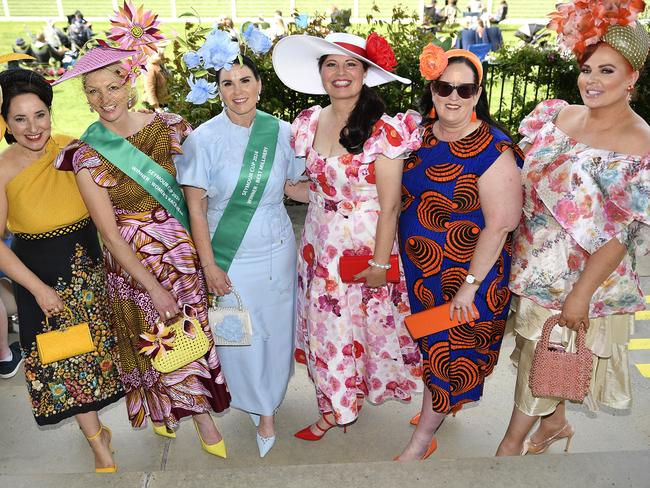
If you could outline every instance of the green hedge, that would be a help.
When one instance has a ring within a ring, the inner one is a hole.
[[[547,98],[560,98],[573,103],[581,103],[576,83],[578,71],[575,61],[562,55],[555,47],[524,47],[505,47],[497,53],[486,71],[486,86],[491,93],[490,102],[491,112],[511,133],[515,134],[520,120],[531,111],[538,102]],[[419,72],[419,55],[425,45],[433,40],[433,34],[424,30],[416,23],[405,21],[416,13],[406,11],[401,7],[394,7],[391,21],[383,22],[368,14],[366,25],[354,25],[349,30],[354,33],[365,36],[368,32],[377,31],[386,37],[394,50],[398,61],[396,73],[413,81],[411,85],[391,83],[377,88],[387,104],[387,112],[392,115],[417,106],[424,84]],[[171,110],[182,115],[195,127],[222,111],[218,101],[197,106],[184,101],[189,88],[186,81],[189,72],[182,61],[182,56],[187,50],[198,50],[210,28],[186,22],[184,36],[180,36],[173,43],[173,76],[170,88],[172,99],[170,105]],[[262,56],[251,56],[259,67],[264,87],[259,108],[291,122],[300,111],[315,104],[328,105],[327,97],[305,95],[290,90],[278,79],[273,70],[270,52]],[[634,110],[645,119],[650,121],[650,77],[643,75],[638,86],[638,95],[633,103]],[[291,34],[308,34],[322,37],[338,26],[326,25],[324,17],[313,17],[307,29],[297,30],[294,24],[290,24]],[[451,31],[438,35],[447,36],[455,34]]]

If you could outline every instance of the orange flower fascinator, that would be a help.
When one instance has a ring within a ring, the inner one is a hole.
[[[645,63],[650,45],[650,36],[647,32],[637,21],[637,17],[645,8],[645,0],[575,0],[571,2],[558,5],[557,10],[549,15],[551,19],[547,27],[557,32],[559,44],[567,49],[572,51],[577,58],[581,58],[588,46],[603,42],[607,43],[625,57],[635,70],[639,70]]]
[[[444,49],[437,45],[429,43],[425,46],[419,57],[419,68],[422,75],[427,81],[435,80],[440,77],[448,65],[448,58]]]

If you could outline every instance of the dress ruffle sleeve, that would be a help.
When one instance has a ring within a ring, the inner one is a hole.
[[[296,158],[305,158],[310,147],[311,148],[318,121],[319,112],[323,109],[319,106],[314,106],[304,110],[299,114],[291,125],[291,136],[290,141],[295,153]]]
[[[591,254],[615,237],[628,246],[632,244],[641,252],[649,250],[646,227],[650,224],[650,155],[641,158],[596,150],[584,150],[579,157],[561,155],[551,164],[542,169],[541,179],[533,186],[538,195],[555,218],[583,249]]]
[[[532,145],[541,128],[547,123],[554,120],[558,113],[565,107],[569,105],[565,100],[553,99],[540,102],[532,112],[521,121],[518,131],[524,138],[520,141],[520,146],[525,144]]]
[[[83,169],[87,169],[90,173],[94,181],[100,186],[107,188],[115,186],[118,182],[115,178],[107,169],[96,151],[91,147],[82,141],[78,140],[74,140],[60,152],[55,161],[55,167],[60,170],[68,171],[72,171],[76,174]]]
[[[383,155],[390,159],[402,159],[407,157],[421,146],[422,139],[420,129],[421,116],[417,112],[410,110],[403,114],[401,113],[393,117],[384,114],[375,125],[370,136],[364,145],[362,164],[369,164],[374,162],[378,156]]]

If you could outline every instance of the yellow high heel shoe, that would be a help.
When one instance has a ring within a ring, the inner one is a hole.
[[[110,429],[100,424],[100,428],[98,432],[91,436],[85,436],[89,442],[93,441],[99,438],[104,430],[107,432],[109,436],[108,447],[112,454],[114,451],[112,448],[112,433]],[[113,473],[117,472],[117,466],[115,463],[113,466],[95,468],[95,473]]]
[[[527,453],[534,454],[540,454],[545,452],[549,448],[552,443],[565,438],[567,439],[564,451],[568,453],[571,442],[574,435],[575,431],[571,425],[567,423],[558,431],[546,439],[538,443],[533,442],[529,438],[525,440],[521,455],[526,455]]]
[[[201,443],[202,449],[211,454],[225,459],[227,458],[227,454],[225,442],[223,438],[215,444],[206,444],[203,439],[195,419],[193,419],[194,425]]]
[[[176,438],[176,433],[173,431],[168,430],[166,426],[164,425],[158,426],[152,422],[152,425],[154,433],[162,437],[174,439]]]

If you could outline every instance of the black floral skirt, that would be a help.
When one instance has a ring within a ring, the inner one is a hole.
[[[82,413],[99,410],[123,397],[123,388],[118,378],[116,340],[110,324],[110,311],[106,289],[105,271],[96,229],[88,218],[67,227],[43,234],[16,234],[12,246],[13,251],[29,269],[48,285],[54,288],[72,313],[73,323],[88,322],[96,351],[45,365],[40,362],[35,339],[37,334],[58,328],[62,325],[70,325],[70,319],[64,314],[51,319],[48,326],[43,313],[32,294],[20,285],[14,284],[19,321],[20,341],[23,355],[27,387],[35,420],[40,425],[55,424],[66,418]]]

